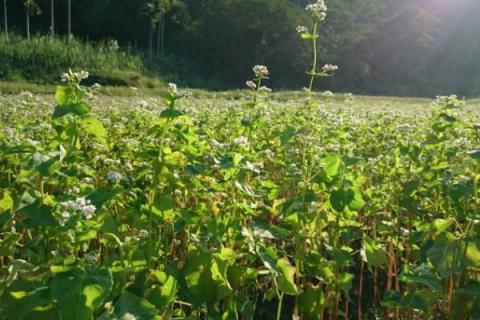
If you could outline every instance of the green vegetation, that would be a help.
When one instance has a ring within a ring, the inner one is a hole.
[[[477,219],[478,147],[478,101],[465,106],[453,98],[441,98],[430,108],[428,100],[359,97],[346,95],[312,94],[312,105],[306,106],[300,102],[305,92],[283,92],[269,97],[264,93],[245,92],[215,94],[198,92],[181,99],[172,85],[164,101],[155,97],[107,97],[81,98],[91,90],[71,84],[57,89],[56,102],[49,96],[37,96],[26,93],[0,97],[2,128],[0,135],[0,183],[1,254],[0,319],[109,319],[133,316],[137,319],[180,318],[276,319],[277,310],[282,319],[296,315],[303,319],[349,318],[452,319],[474,319],[478,317],[478,270],[480,266]]]
[[[135,61],[133,69],[148,76],[154,75],[190,87],[216,89],[231,89],[241,87],[250,67],[256,64],[268,65],[273,76],[270,85],[276,89],[302,89],[301,82],[310,63],[310,49],[291,32],[299,25],[313,26],[313,20],[303,10],[309,0],[99,0],[65,1],[36,0],[42,14],[29,17],[32,36],[50,34],[53,29],[57,36],[68,38],[68,3],[71,3],[71,29],[74,37],[89,42],[102,42],[106,39],[117,39],[122,51],[134,56],[133,60],[143,57],[142,67]],[[320,30],[319,51],[321,58],[340,66],[335,79],[324,79],[316,83],[315,89],[380,95],[417,96],[431,97],[448,92],[469,96],[478,96],[480,85],[480,64],[479,60],[480,48],[476,31],[480,26],[476,16],[480,8],[480,2],[475,0],[349,0],[329,0],[329,20]],[[26,13],[22,1],[8,1],[8,26],[18,34],[26,35]],[[50,74],[50,69],[40,70],[45,66],[41,64],[32,73],[18,72],[26,80],[37,80],[39,74]],[[132,66],[119,61],[119,71],[131,70]],[[56,59],[58,49],[52,48],[52,53],[44,59]],[[75,67],[94,70],[88,66],[73,64],[62,68]],[[18,65],[9,63],[8,68],[17,69]],[[110,70],[110,62],[106,61],[105,69]],[[22,48],[12,50],[25,54]],[[86,60],[91,57],[86,49]],[[17,40],[9,43],[16,47]],[[55,10],[51,15],[52,2]]]
[[[107,85],[139,86],[144,87],[159,87],[162,83],[152,77],[144,76],[144,64],[140,56],[120,51],[116,42],[112,41],[95,45],[76,40],[68,40],[59,38],[43,37],[35,37],[29,40],[10,33],[8,42],[4,37],[0,37],[0,59],[2,63],[0,67],[0,78],[9,81],[20,81],[27,79],[42,83],[49,83],[56,82],[60,73],[69,68],[86,69],[91,70],[90,83],[97,82]]]
[[[159,0],[141,2],[142,14],[148,18],[149,51],[120,50],[116,41],[93,44],[72,39],[74,2],[68,1],[68,39],[55,38],[54,1],[50,1],[52,36],[30,37],[31,20],[42,10],[38,2],[25,0],[27,40],[10,32],[0,44],[3,77],[21,82],[0,82],[0,92],[17,93],[0,96],[0,320],[234,320],[439,319],[480,320],[480,125],[479,100],[460,100],[456,95],[437,96],[436,100],[374,97],[314,91],[317,87],[335,83],[340,69],[334,63],[344,57],[343,40],[359,45],[373,33],[383,36],[422,12],[412,6],[398,13],[396,6],[381,7],[382,0],[357,0],[371,16],[360,22],[347,3],[332,0],[333,13],[342,13],[344,30],[338,33],[328,28],[326,1],[317,0],[300,9],[300,1],[235,0],[190,2]],[[218,55],[231,63],[227,76],[204,81],[208,73],[192,73],[193,66],[180,64],[181,56],[166,56],[167,17],[197,9],[189,32],[206,40],[196,44],[199,65],[210,58],[218,73]],[[247,89],[222,92],[179,89],[175,83],[162,84],[155,74],[171,78],[186,75],[186,83],[219,84],[243,82]],[[384,53],[393,77],[382,86],[420,73],[403,64],[401,55]],[[302,91],[274,91],[266,85],[291,84],[301,73],[307,82]],[[273,73],[264,65],[256,63],[244,78],[241,65],[260,59],[271,61]],[[259,36],[262,50],[248,52]],[[281,77],[283,68],[292,68],[289,79]],[[388,38],[370,52],[385,49]],[[419,57],[418,47],[411,47],[411,57]],[[338,56],[329,54],[328,47],[338,49]],[[390,9],[393,18],[379,19]],[[233,39],[239,42],[234,46],[222,46]],[[365,75],[355,70],[358,82]],[[394,65],[402,66],[403,78]],[[41,84],[24,83],[32,78]],[[288,53],[301,57],[286,59]]]

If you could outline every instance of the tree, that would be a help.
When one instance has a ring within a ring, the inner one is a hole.
[[[26,25],[27,39],[30,40],[30,17],[32,16],[39,15],[41,12],[40,8],[37,3],[33,0],[24,0],[24,4],[26,11]]]
[[[147,0],[145,7],[145,12],[149,19],[150,25],[149,52],[149,56],[152,57],[153,53],[153,31],[156,26],[157,29],[157,45],[156,49],[157,53],[157,56],[164,53],[165,15],[171,10],[172,6],[172,0]]]
[[[7,5],[7,0],[5,0],[3,1],[4,7],[4,26],[5,36],[7,41],[9,40],[8,33],[8,22]]]
[[[71,0],[68,0],[68,11],[67,15],[68,15],[67,19],[68,21],[68,39],[71,39],[72,37],[72,31],[71,14]]]
[[[51,36],[54,37],[55,33],[55,25],[54,20],[55,22],[54,15],[54,0],[51,0],[50,3],[50,14],[51,22],[50,26]]]

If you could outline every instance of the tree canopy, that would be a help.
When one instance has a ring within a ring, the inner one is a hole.
[[[207,79],[214,79],[226,87],[242,86],[253,64],[268,64],[272,73],[271,85],[277,88],[296,88],[308,68],[311,54],[294,29],[299,25],[312,25],[310,18],[303,9],[311,1],[303,0],[72,0],[73,36],[88,40],[115,39],[122,45],[141,51],[151,51],[154,32],[162,32],[162,49],[165,41],[165,53],[160,57],[151,58],[179,65],[186,60],[190,68]],[[477,14],[480,3],[474,0],[442,1],[384,0],[327,0],[329,19],[322,25],[319,52],[321,61],[339,64],[337,78],[318,81],[317,89],[326,89],[385,94],[433,95],[442,92],[455,92],[459,94],[474,95],[478,93],[480,60],[476,58],[480,53],[480,42],[476,34],[480,26],[480,19]],[[50,0],[36,0],[43,14],[31,17],[30,27],[33,33],[47,34],[50,27]],[[24,32],[25,9],[19,1],[8,3],[10,29]],[[56,34],[67,34],[66,1],[55,1]]]

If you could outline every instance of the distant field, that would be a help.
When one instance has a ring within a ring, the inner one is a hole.
[[[407,115],[425,115],[429,113],[431,105],[435,97],[429,98],[406,97],[368,96],[354,95],[340,93],[327,97],[324,93],[318,92],[314,95],[321,107],[331,110],[338,109],[339,111],[352,109],[361,113],[370,112],[392,112]],[[143,105],[153,108],[163,108],[162,96],[167,89],[155,89],[119,87],[107,87],[101,89],[99,93],[93,98],[92,107],[101,111],[107,106],[122,111],[136,109],[136,106]],[[248,91],[239,91],[241,90],[219,92],[194,89],[185,89],[186,97],[181,100],[181,105],[195,108],[210,107],[221,108],[244,104],[249,98]],[[0,82],[0,107],[7,105],[12,105],[19,101],[25,101],[25,97],[40,102],[54,106],[54,96],[55,86],[43,86],[31,84],[16,84]],[[305,95],[302,91],[282,91],[272,93],[267,101],[273,105],[290,106],[294,108]],[[461,114],[467,116],[480,114],[480,99],[467,99]],[[29,92],[33,92],[31,98]]]

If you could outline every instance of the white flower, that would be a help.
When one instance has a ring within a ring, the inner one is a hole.
[[[64,82],[69,82],[70,80],[70,75],[67,73],[63,73],[61,76],[61,81]]]
[[[334,97],[334,93],[330,91],[326,91],[321,94],[325,97],[332,98]]]
[[[465,102],[461,100],[459,100],[457,95],[452,95],[448,96],[437,96],[436,99],[436,103],[441,106],[454,107],[460,107],[465,104]]]
[[[263,163],[259,162],[260,163],[252,163],[248,161],[245,164],[245,166],[247,169],[252,171],[258,174],[260,174],[261,171],[264,167]]]
[[[276,155],[275,154],[272,150],[268,149],[267,149],[263,151],[265,152],[264,153],[267,158],[272,158]]]
[[[125,170],[129,171],[133,171],[134,168],[131,162],[126,162],[125,165]]]
[[[120,47],[117,40],[110,40],[108,45],[110,50],[114,50],[115,51],[119,49]]]
[[[82,71],[75,73],[74,74],[74,75],[78,81],[80,81],[88,78],[89,77],[89,73],[83,70]]]
[[[298,33],[302,34],[303,33],[308,33],[309,31],[307,27],[305,26],[298,25],[296,29]]]
[[[338,66],[330,64],[327,64],[323,66],[322,71],[326,73],[329,73],[334,72],[338,70]]]
[[[90,200],[89,200],[84,197],[79,197],[75,201],[71,200],[59,203],[59,208],[63,210],[61,214],[61,218],[60,221],[63,226],[71,217],[80,214],[86,219],[92,219],[97,209],[94,205],[92,205]]]
[[[98,262],[98,258],[95,253],[86,253],[84,256],[85,260],[89,262],[91,264],[96,264]]]
[[[269,93],[272,92],[272,89],[265,86],[261,86],[258,90],[260,92],[265,92]]]
[[[123,314],[120,320],[137,320],[137,319],[133,314],[126,312],[127,313]]]
[[[265,78],[269,75],[269,71],[267,67],[263,65],[257,65],[253,67],[253,71],[256,77]]]
[[[87,184],[93,184],[94,181],[93,180],[91,177],[86,177],[82,179],[81,182]]]
[[[252,90],[255,90],[257,86],[256,85],[253,81],[247,81],[246,84],[246,86]]]
[[[308,12],[312,15],[312,17],[316,19],[320,22],[325,20],[327,15],[326,13],[327,11],[327,7],[325,4],[324,0],[317,0],[317,2],[312,4],[307,5],[306,10]]]
[[[81,70],[83,71],[71,73],[73,72],[70,71],[69,73],[63,73],[61,76],[61,81],[64,82],[70,82],[75,81],[79,83],[80,82],[83,80],[88,78],[89,77],[89,73],[87,71]]]
[[[212,139],[211,142],[212,147],[216,149],[223,149],[225,146],[225,144],[221,143],[215,139]]]
[[[103,160],[103,162],[105,165],[120,164],[121,164],[121,161],[120,160],[116,160],[108,158],[107,158]]]
[[[145,108],[148,107],[149,104],[148,103],[146,100],[140,100],[139,99],[138,104],[141,108]]]
[[[109,171],[107,175],[107,180],[112,183],[116,184],[120,182],[122,178],[122,176],[119,172],[115,171]]]
[[[176,84],[174,83],[168,83],[168,88],[170,92],[171,93],[175,95],[179,94],[178,93],[178,89]]]
[[[146,230],[144,229],[140,229],[142,230],[139,230],[138,235],[139,238],[148,238],[149,234],[150,233]]]
[[[243,136],[238,136],[240,137],[235,138],[233,141],[234,144],[240,146],[244,146],[248,144],[248,142],[249,142],[247,137]]]

